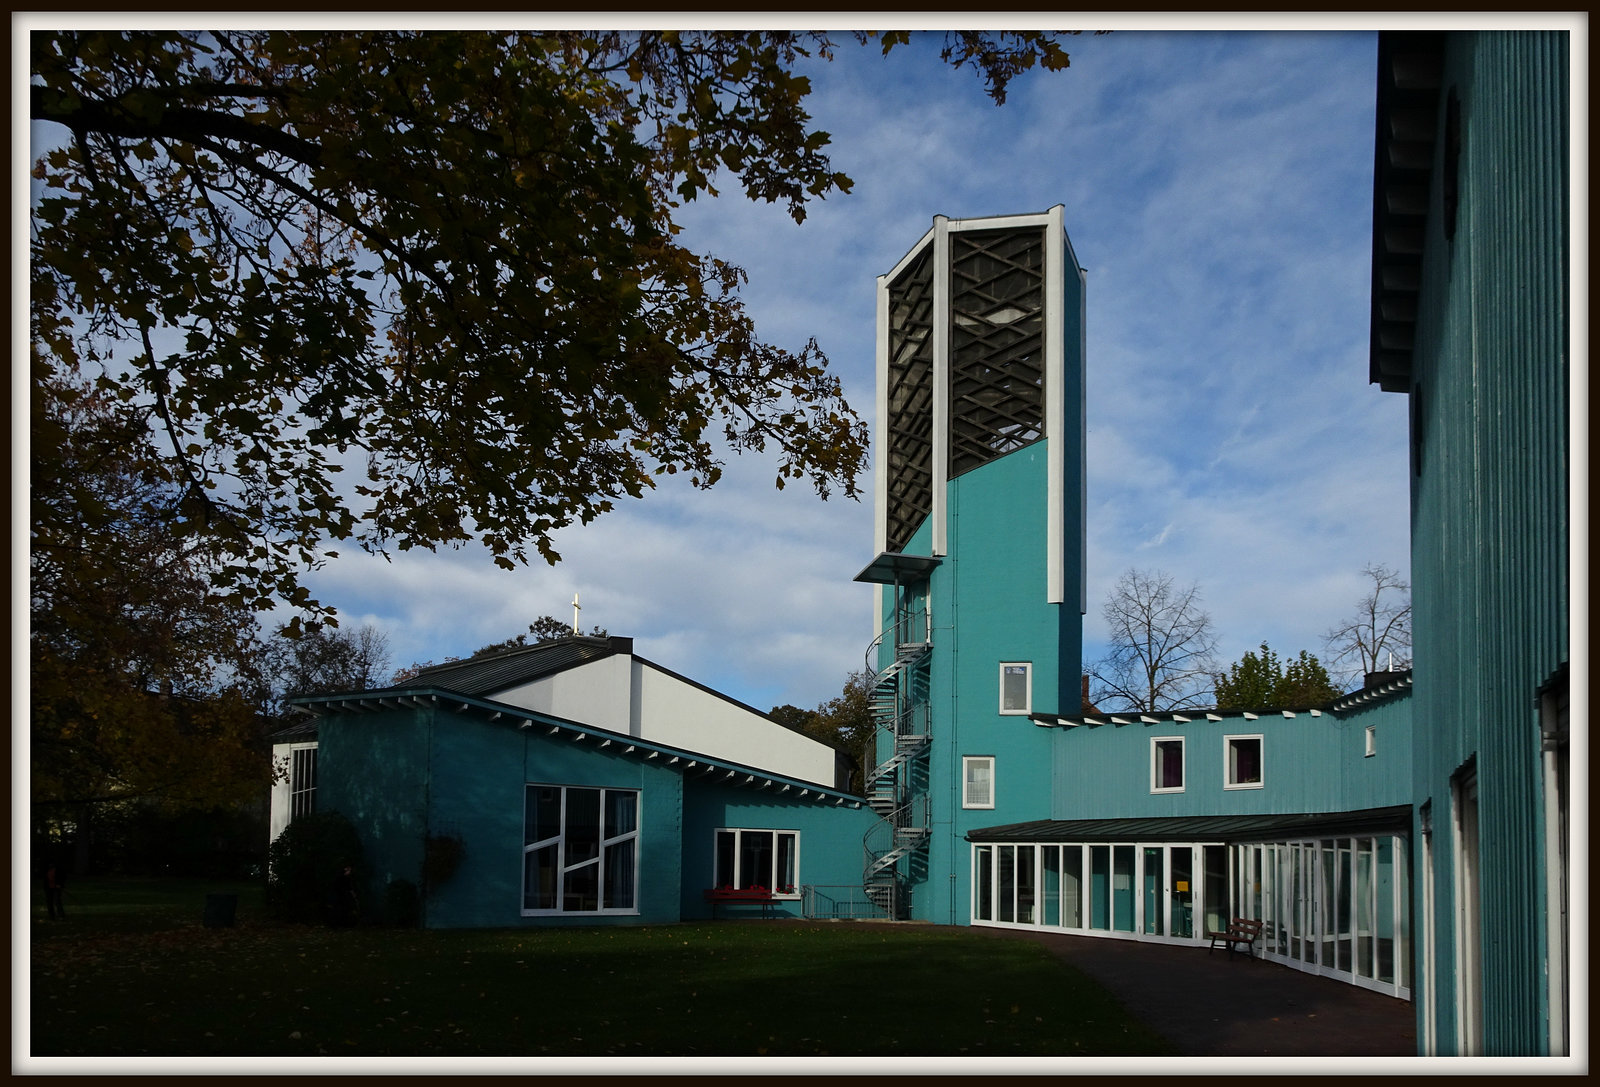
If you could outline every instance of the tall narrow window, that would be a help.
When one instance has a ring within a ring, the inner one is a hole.
[[[1246,789],[1263,787],[1262,760],[1262,749],[1263,737],[1259,735],[1225,737],[1225,789]]]
[[[1152,792],[1181,792],[1184,788],[1184,740],[1180,737],[1152,738]]]
[[[549,785],[527,785],[525,792],[525,831],[523,853],[523,914],[602,913],[637,913],[638,826],[638,791]]]
[[[318,747],[314,745],[294,748],[291,753],[290,788],[290,821],[316,811],[316,776]]]
[[[975,809],[992,809],[994,805],[994,756],[968,756],[963,758],[963,807]]]
[[[1376,750],[1376,725],[1372,726],[1367,726],[1365,730],[1365,744],[1364,757],[1371,757],[1375,756]]]
[[[1457,1056],[1481,1056],[1483,1034],[1481,930],[1480,925],[1480,858],[1477,778],[1474,770],[1470,770],[1453,782],[1455,873],[1455,964],[1457,1007]]]
[[[1031,712],[1031,664],[1024,662],[1011,662],[1000,664],[1000,713],[1007,715],[1024,715]]]

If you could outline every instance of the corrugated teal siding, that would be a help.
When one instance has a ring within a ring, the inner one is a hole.
[[[1057,788],[1049,819],[1135,818],[1340,812],[1409,804],[1412,778],[1410,698],[1400,697],[1359,712],[1343,715],[1262,716],[1253,721],[1234,716],[1211,722],[1202,715],[1183,723],[1130,724],[1083,726],[1054,731]],[[1262,735],[1263,784],[1261,789],[1224,788],[1225,737]],[[1185,788],[1181,793],[1151,792],[1151,740],[1156,737],[1182,737],[1185,742]],[[1377,725],[1377,754],[1365,757],[1366,727]]]
[[[1545,1046],[1544,919],[1536,690],[1568,656],[1567,543],[1567,37],[1566,33],[1453,33],[1446,47],[1443,94],[1453,87],[1461,102],[1460,202],[1454,241],[1445,239],[1441,212],[1442,154],[1436,165],[1413,370],[1413,397],[1419,397],[1421,472],[1413,481],[1413,575],[1415,652],[1416,802],[1433,799],[1437,848],[1440,1052],[1454,1051],[1452,862],[1448,845],[1451,775],[1475,758],[1481,818],[1484,1046],[1487,1054],[1540,1054]]]

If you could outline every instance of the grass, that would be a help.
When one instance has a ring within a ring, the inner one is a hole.
[[[1172,1054],[1160,1037],[1129,1017],[1106,991],[1032,942],[998,940],[957,928],[758,921],[649,926],[440,931],[282,926],[266,919],[259,887],[183,881],[98,881],[70,886],[66,922],[44,921],[42,901],[35,901],[31,967],[32,1055],[37,1056],[937,1056],[1099,1056]],[[236,927],[209,929],[200,924],[206,892],[239,893]]]

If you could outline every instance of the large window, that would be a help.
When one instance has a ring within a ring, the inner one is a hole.
[[[971,809],[994,809],[994,756],[965,756],[963,760],[963,807]]]
[[[778,898],[799,898],[799,831],[722,828],[715,831],[715,887],[760,888],[770,890]]]
[[[1012,662],[1000,664],[1000,704],[999,713],[1004,714],[1027,714],[1031,712],[1031,664],[1024,662]]]
[[[1263,787],[1262,756],[1263,735],[1229,736],[1224,737],[1225,757],[1225,789],[1247,789]]]
[[[1151,791],[1156,793],[1165,792],[1181,792],[1184,788],[1184,740],[1180,737],[1152,738]]]
[[[525,832],[523,852],[523,914],[637,913],[638,819],[639,795],[636,790],[529,784],[525,791]]]

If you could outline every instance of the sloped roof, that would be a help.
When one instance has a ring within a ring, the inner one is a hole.
[[[1348,812],[1172,817],[1112,818],[1070,820],[1041,820],[975,829],[965,836],[972,842],[1176,841],[1201,840],[1228,842],[1309,836],[1355,836],[1380,833],[1410,834],[1411,810],[1409,804]]]
[[[599,638],[575,636],[558,641],[545,643],[494,655],[437,665],[421,670],[416,676],[392,689],[442,688],[468,695],[486,695],[511,689],[576,666],[632,650],[632,638]]]

